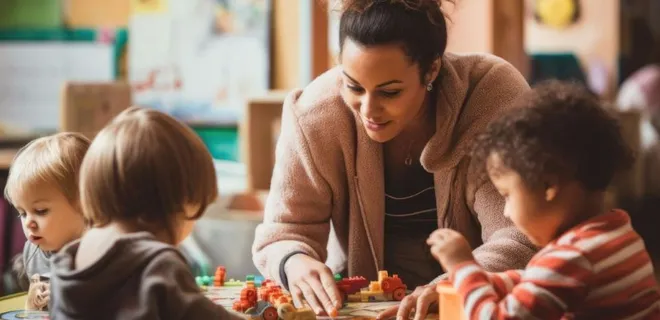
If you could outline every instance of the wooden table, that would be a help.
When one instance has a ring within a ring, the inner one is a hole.
[[[0,313],[15,310],[19,310],[24,308],[26,299],[27,293],[23,292],[3,297],[0,297]]]

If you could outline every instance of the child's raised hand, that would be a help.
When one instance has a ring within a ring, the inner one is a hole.
[[[431,253],[449,273],[456,265],[467,261],[474,260],[471,249],[469,244],[463,235],[451,229],[438,229],[431,234],[427,240],[427,244],[431,245]]]

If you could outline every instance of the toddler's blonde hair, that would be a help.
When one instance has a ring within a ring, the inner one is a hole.
[[[19,150],[10,167],[8,177],[4,191],[5,198],[13,205],[19,195],[41,185],[50,185],[59,189],[72,204],[79,205],[78,183],[80,168],[84,157],[90,145],[90,140],[80,133],[68,132],[63,132],[35,139]]]

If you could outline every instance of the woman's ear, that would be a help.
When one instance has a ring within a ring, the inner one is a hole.
[[[431,65],[426,78],[426,84],[435,81],[440,71],[442,64],[442,58],[438,57]]]

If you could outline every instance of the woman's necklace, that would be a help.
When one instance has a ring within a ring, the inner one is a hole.
[[[409,145],[408,152],[404,162],[406,166],[411,166],[413,162],[412,155],[412,147],[415,141],[415,139],[412,139]],[[432,104],[429,104],[429,108],[431,105]],[[435,130],[435,127],[434,128]]]
[[[408,152],[406,159],[405,158],[404,162],[407,166],[411,166],[412,164],[412,155],[411,157],[412,146],[415,140],[413,138],[410,143],[409,145]]]

